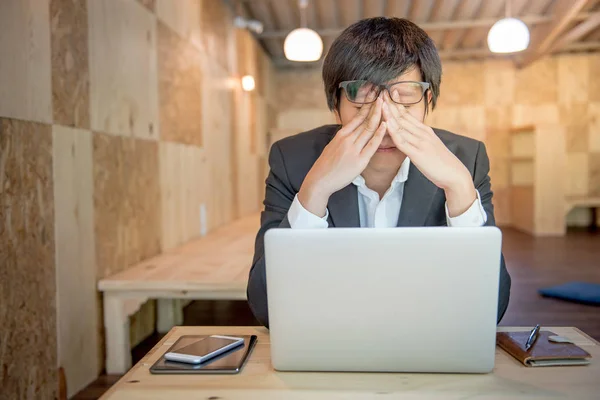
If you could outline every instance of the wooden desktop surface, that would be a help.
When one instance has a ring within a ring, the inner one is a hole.
[[[392,398],[417,399],[594,399],[600,398],[600,344],[575,328],[565,327],[553,327],[543,328],[568,337],[592,355],[592,363],[586,366],[530,368],[524,366],[497,347],[495,370],[489,374],[442,374],[354,373],[278,372],[273,370],[270,363],[269,335],[267,329],[256,327],[175,327],[137,364],[101,398],[107,400],[144,400],[153,399],[184,400],[293,399],[388,399]],[[211,334],[240,335],[255,334],[259,337],[256,346],[242,372],[236,375],[151,375],[148,368],[182,335],[207,335]],[[531,327],[499,327],[501,331],[529,330]]]

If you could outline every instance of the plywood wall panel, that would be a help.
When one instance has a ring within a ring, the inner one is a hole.
[[[534,215],[535,211],[534,198],[534,192],[533,187],[529,186],[523,187],[515,187],[511,188],[510,203],[510,210],[512,222],[512,225],[516,228],[529,233],[534,233]]]
[[[73,396],[98,376],[99,355],[96,346],[89,344],[98,342],[98,320],[96,298],[96,265],[93,206],[93,185],[92,140],[90,131],[69,128],[57,125],[53,127],[53,153],[56,248],[57,300],[58,312],[58,363],[65,371],[69,398]]]
[[[588,110],[587,114],[589,119],[588,135],[589,143],[588,148],[590,152],[600,153],[600,102],[593,103],[588,103]]]
[[[557,59],[548,57],[537,61],[526,68],[522,69],[516,71],[515,102],[519,104],[530,104],[534,105],[542,103],[553,103],[557,102]]]
[[[122,270],[135,263],[160,253],[161,223],[161,215],[158,161],[158,143],[151,141],[104,134],[93,132],[94,189],[94,208],[98,277],[101,278]]]
[[[202,36],[204,40],[204,48],[211,57],[223,68],[231,72],[233,64],[231,59],[232,51],[233,31],[232,18],[225,2],[210,0],[201,0],[201,18]]]
[[[166,25],[159,21],[157,30],[159,91],[160,105],[160,128],[162,140],[202,146],[202,64],[200,51],[183,39]]]
[[[0,64],[0,117],[6,117],[48,123],[52,123],[52,109],[50,31],[49,0],[2,0],[0,4],[0,26],[2,30],[0,37],[0,53],[2,57]]]
[[[483,67],[484,85],[482,88],[478,82],[476,82],[478,89],[484,92],[485,104],[488,108],[495,108],[501,106],[510,106],[514,104],[515,98],[515,70],[511,61],[487,61],[483,65],[479,64],[479,68]],[[451,80],[455,77],[449,77]]]
[[[308,71],[297,71],[286,70],[282,71],[278,71],[276,78],[276,84],[278,88],[276,106],[279,112],[292,109],[304,109],[327,110],[327,103],[321,76],[318,72]]]
[[[140,4],[141,4],[149,10],[149,11],[154,12],[156,7],[156,0],[138,0]]]
[[[492,201],[494,206],[494,214],[497,226],[507,226],[511,224],[511,207],[510,190],[509,188],[501,189],[495,189],[493,181],[492,179],[492,188],[494,192]]]
[[[156,39],[156,17],[134,1],[88,0],[89,53],[91,118],[91,129],[95,131],[153,139],[157,139],[159,135],[158,121]]]
[[[589,131],[588,127],[590,123],[588,116],[588,105],[583,103],[574,103],[566,105],[560,105],[560,113],[561,125],[566,128],[566,152],[584,152],[588,151],[589,139]]]
[[[480,105],[484,103],[484,91],[482,87],[484,80],[484,71],[479,62],[447,62],[442,65],[443,69],[441,89],[440,90],[439,104],[444,106],[467,105]],[[451,77],[461,75],[464,79],[458,80]]]
[[[526,187],[533,186],[535,181],[534,163],[530,161],[517,161],[512,163],[510,170],[511,170],[511,184],[513,187],[517,186],[522,187]]]
[[[213,60],[207,59],[203,66],[205,73],[203,96],[203,108],[202,129],[205,135],[204,145],[210,170],[208,186],[212,188],[210,197],[207,201],[208,223],[209,230],[230,221],[233,217],[233,164],[232,160],[233,154],[233,126],[232,122],[233,104],[233,92],[227,71]]]
[[[51,0],[50,5],[52,53],[52,91],[54,123],[73,127],[89,129],[90,125],[90,96],[88,45],[88,17],[86,1],[76,0]]]
[[[563,235],[565,231],[565,185],[566,155],[564,148],[566,132],[565,128],[554,124],[548,125],[541,124],[536,127],[536,143],[543,147],[543,151],[537,152],[535,160],[535,179],[534,193],[535,208],[534,212],[535,230],[538,235]]]
[[[589,185],[588,181],[589,173],[589,156],[585,153],[569,153],[567,157],[566,196],[587,196],[589,191],[588,190]]]
[[[204,150],[198,147],[173,143],[160,143],[159,147],[160,153],[160,181],[162,220],[162,247],[163,251],[171,249],[201,234],[203,225],[201,208],[205,207],[211,191],[208,182],[209,167]]]
[[[490,157],[490,172],[489,174],[491,179],[493,190],[506,188],[510,186],[510,164],[506,158],[496,157]]]
[[[588,100],[594,102],[600,102],[600,79],[598,79],[598,71],[600,71],[600,53],[589,53],[588,70],[589,77],[588,94]]]
[[[599,197],[600,195],[600,152],[596,153],[590,153],[589,160],[589,186],[588,191],[590,196]]]
[[[277,125],[279,129],[295,131],[295,133],[298,133],[316,128],[323,125],[332,124],[336,123],[334,114],[325,109],[326,110],[302,109],[297,109],[295,110],[289,110],[278,113],[278,123]]]
[[[8,399],[53,399],[57,397],[56,310],[54,208],[52,166],[52,135],[50,125],[0,118],[0,250],[0,353],[1,389],[2,397]]]
[[[179,35],[182,39],[199,48],[203,47],[201,27],[201,0],[157,0],[156,11],[157,17]]]
[[[590,58],[586,55],[565,55],[557,57],[558,67],[558,100],[560,104],[585,103],[588,101],[588,90],[590,78],[588,66]],[[597,79],[598,70],[594,75],[592,79]]]

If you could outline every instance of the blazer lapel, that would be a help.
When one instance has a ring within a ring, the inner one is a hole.
[[[407,180],[404,189],[402,202],[397,227],[418,226],[424,226],[434,199],[439,189],[430,181],[411,163]]]
[[[328,204],[328,208],[332,225],[336,227],[360,227],[357,187],[353,184],[349,184],[349,185],[330,196]]]

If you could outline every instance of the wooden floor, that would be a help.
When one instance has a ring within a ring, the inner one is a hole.
[[[570,231],[565,238],[535,238],[511,229],[503,229],[503,250],[509,272],[512,278],[512,287],[509,307],[500,325],[513,325],[530,326],[538,323],[544,326],[556,325],[577,327],[600,341],[600,307],[571,303],[539,296],[537,292],[542,287],[574,281],[582,281],[600,283],[600,234],[583,231]],[[184,325],[239,325],[244,326],[257,324],[245,302],[219,301],[197,301],[190,304],[184,311]],[[118,376],[104,375],[79,393],[73,398],[80,400],[96,399],[118,380]],[[160,335],[154,334],[134,349],[132,353],[133,363],[137,362],[160,339]]]

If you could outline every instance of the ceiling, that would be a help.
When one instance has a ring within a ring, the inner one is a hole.
[[[325,55],[332,42],[343,29],[359,19],[382,15],[407,18],[421,26],[434,40],[443,59],[468,59],[492,57],[508,57],[491,54],[487,48],[487,32],[496,20],[505,16],[506,4],[505,0],[309,0],[307,12],[307,26],[315,30],[323,37]],[[519,66],[524,66],[547,54],[562,52],[600,51],[600,0],[509,0],[510,15],[519,17],[529,26],[531,33],[530,47],[524,52],[511,56]],[[283,42],[288,32],[300,26],[300,14],[297,0],[235,0],[236,12],[247,18],[256,19],[263,23],[264,31],[256,36],[278,67],[313,67],[321,63],[296,63],[286,60],[283,53]]]

